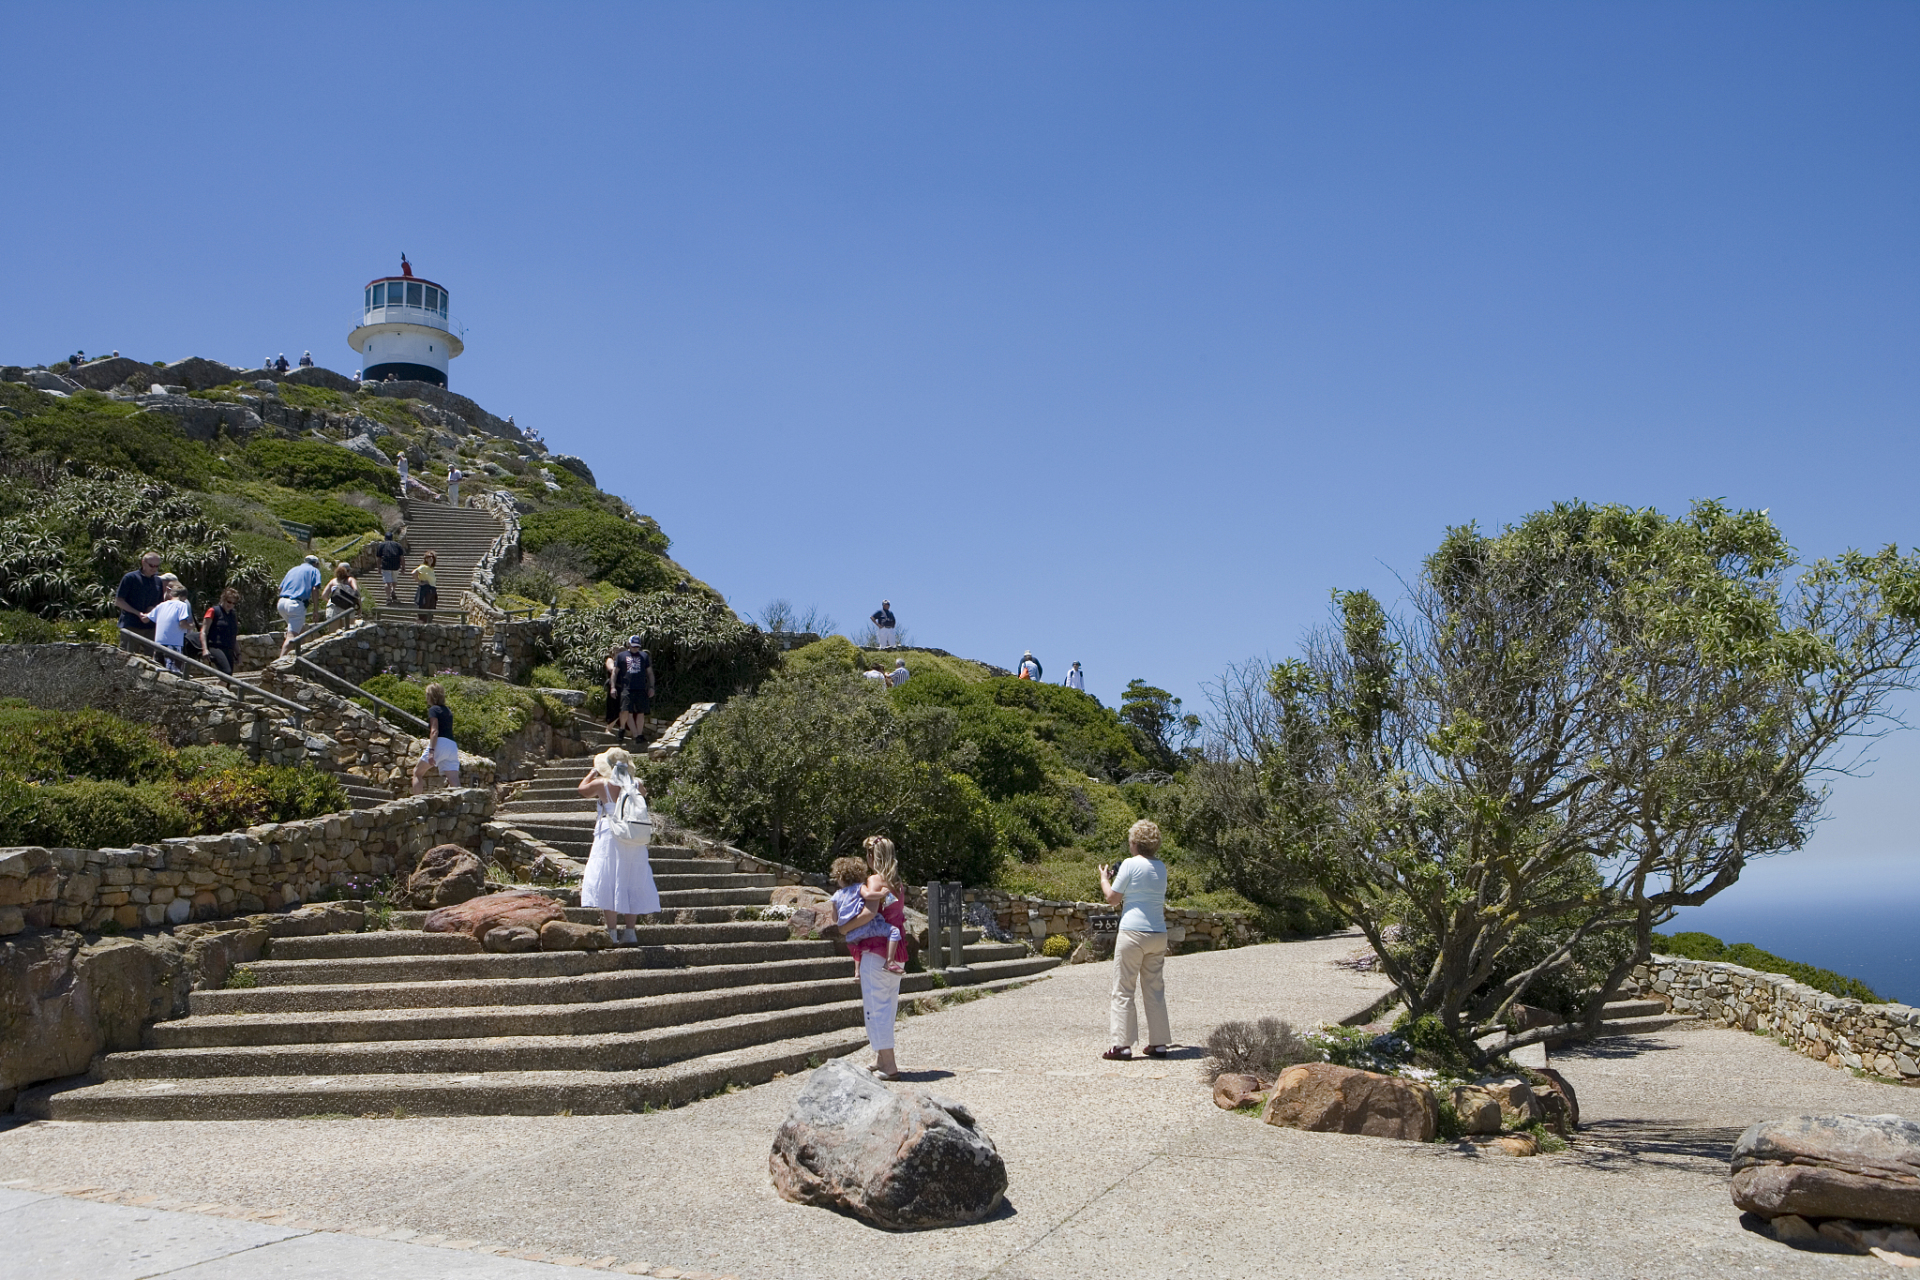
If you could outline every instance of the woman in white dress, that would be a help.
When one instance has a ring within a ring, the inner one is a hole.
[[[651,873],[647,841],[617,838],[612,828],[616,805],[629,786],[638,794],[640,813],[645,813],[644,786],[633,776],[631,755],[617,746],[599,754],[577,788],[581,795],[596,800],[598,816],[581,893],[582,906],[599,909],[610,938],[615,944],[638,944],[636,917],[660,911],[660,899]]]

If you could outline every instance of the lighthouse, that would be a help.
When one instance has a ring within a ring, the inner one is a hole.
[[[448,360],[461,354],[464,347],[459,324],[449,317],[449,292],[439,284],[415,277],[410,263],[402,253],[401,275],[374,279],[364,289],[362,322],[349,334],[349,342],[360,358],[363,381],[380,381],[388,378],[428,382],[446,388]]]

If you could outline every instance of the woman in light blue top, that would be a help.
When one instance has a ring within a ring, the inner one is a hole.
[[[1168,943],[1163,909],[1169,874],[1165,863],[1157,857],[1163,836],[1155,823],[1142,819],[1128,830],[1130,856],[1115,869],[1103,864],[1100,869],[1102,891],[1108,903],[1123,910],[1115,946],[1115,970],[1110,1006],[1110,1047],[1102,1056],[1113,1061],[1132,1058],[1132,1045],[1137,1036],[1136,981],[1145,1009],[1149,1041],[1143,1049],[1147,1057],[1167,1057],[1170,1034],[1165,998],[1164,969]]]

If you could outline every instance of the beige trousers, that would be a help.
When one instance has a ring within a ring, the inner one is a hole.
[[[1147,1045],[1167,1045],[1171,1040],[1165,996],[1164,967],[1168,945],[1167,934],[1122,929],[1117,935],[1114,957],[1114,980],[1110,1005],[1110,1043],[1115,1046],[1131,1046],[1138,1037],[1135,991],[1136,980],[1140,991],[1140,1003],[1144,1003],[1148,1034]]]

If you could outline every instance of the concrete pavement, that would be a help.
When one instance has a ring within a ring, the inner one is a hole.
[[[0,1135],[0,1177],[76,1183],[267,1210],[343,1231],[407,1231],[553,1257],[630,1260],[751,1280],[1078,1279],[1103,1272],[1152,1276],[1684,1277],[1885,1275],[1876,1260],[1796,1253],[1742,1229],[1726,1192],[1726,1148],[1755,1119],[1825,1110],[1920,1115],[1920,1094],[1824,1067],[1743,1032],[1687,1027],[1553,1058],[1579,1091],[1587,1130],[1567,1153],[1526,1159],[1474,1157],[1441,1147],[1275,1129],[1212,1107],[1194,1047],[1165,1062],[1104,1063],[1106,966],[1060,969],[1032,986],[903,1023],[899,1056],[916,1081],[969,1103],[1009,1162],[1008,1208],[983,1225],[899,1235],[777,1199],[766,1173],[771,1137],[801,1085],[799,1077],[646,1115],[28,1125]],[[1220,1020],[1273,1014],[1306,1028],[1365,1007],[1385,983],[1335,964],[1363,944],[1347,937],[1173,958],[1168,981],[1176,1040],[1195,1045]]]

